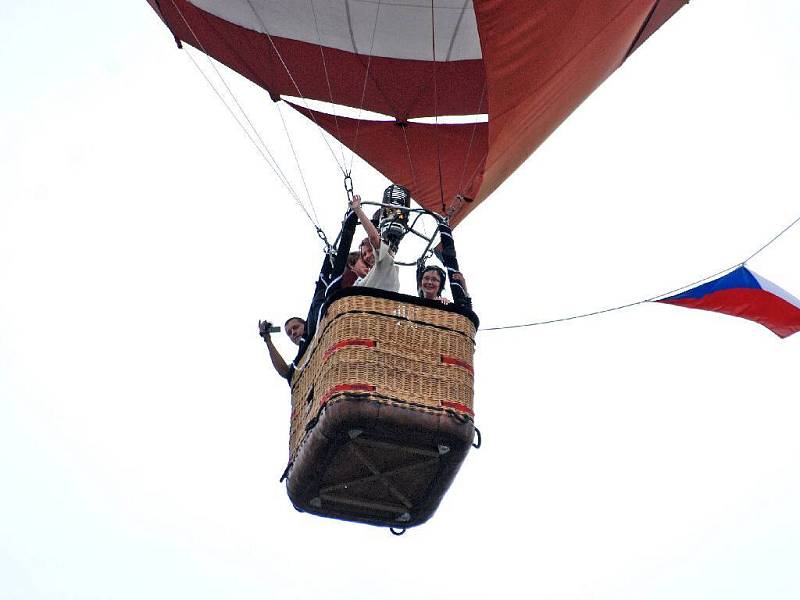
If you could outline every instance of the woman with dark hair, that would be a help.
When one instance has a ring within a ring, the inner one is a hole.
[[[437,300],[447,305],[450,301],[449,299],[442,297],[442,293],[445,285],[446,277],[444,270],[437,266],[429,265],[418,271],[417,276],[417,285],[419,297],[432,300]]]
[[[353,286],[357,279],[365,276],[369,272],[370,268],[364,261],[361,250],[360,249],[349,253],[347,263],[347,269],[342,277],[341,284],[342,289]]]
[[[465,279],[459,268],[451,228],[444,222],[440,222],[439,229],[441,244],[441,252],[436,254],[441,260],[446,270],[434,265],[420,266],[417,271],[417,281],[418,293],[420,297],[439,301],[447,305],[450,301],[442,296],[447,274],[449,274],[451,292],[456,306],[472,309],[472,300],[468,293]]]
[[[419,297],[440,302],[444,304],[448,304],[452,301],[442,295],[446,279],[445,271],[440,267],[433,265],[429,265],[417,271],[417,284]],[[463,306],[471,309],[471,299],[468,294],[465,280],[463,274],[457,270],[451,273],[451,288],[454,297],[459,299],[455,302],[456,306]]]

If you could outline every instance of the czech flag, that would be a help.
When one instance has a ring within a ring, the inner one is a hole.
[[[781,338],[785,338],[800,330],[800,301],[781,288],[743,266],[741,266],[724,276],[676,295],[657,300],[664,303],[718,312],[751,320],[759,323],[768,328]]]

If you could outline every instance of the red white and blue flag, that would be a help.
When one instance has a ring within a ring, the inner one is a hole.
[[[664,303],[718,312],[755,321],[768,328],[781,338],[785,338],[800,330],[800,301],[783,289],[745,267],[741,266],[733,271],[719,278],[676,295],[657,300]]]

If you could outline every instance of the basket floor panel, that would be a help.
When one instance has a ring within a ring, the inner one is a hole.
[[[431,415],[399,407],[382,406],[377,410],[362,399],[344,398],[325,410],[298,454],[288,478],[287,491],[296,508],[319,515],[376,525],[408,527],[420,524],[432,516],[468,452],[472,441],[473,425],[449,415]]]

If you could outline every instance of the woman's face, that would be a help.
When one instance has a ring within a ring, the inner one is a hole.
[[[355,263],[352,268],[352,269],[359,278],[363,278],[370,271],[370,267],[366,263],[361,255]]]
[[[420,288],[425,298],[430,299],[436,298],[439,294],[441,283],[440,274],[434,270],[429,270],[424,273],[421,279]]]
[[[362,260],[368,268],[368,269],[374,266],[375,261],[374,252],[372,247],[368,240],[364,240],[361,245],[361,258]]]

